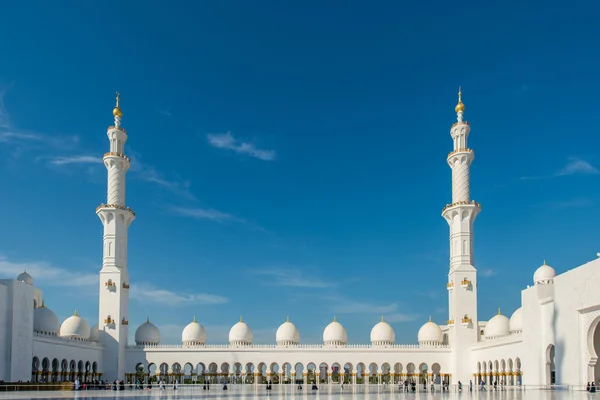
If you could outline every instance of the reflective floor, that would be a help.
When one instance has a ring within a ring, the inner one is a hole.
[[[175,399],[240,400],[263,399],[282,400],[286,399],[337,400],[380,400],[445,399],[466,399],[539,400],[586,399],[596,397],[600,400],[600,392],[591,394],[583,390],[573,390],[561,389],[551,390],[521,389],[498,391],[468,392],[470,391],[444,393],[436,392],[401,393],[387,388],[372,386],[366,389],[362,385],[357,388],[347,387],[342,391],[338,385],[331,387],[322,385],[318,391],[306,390],[298,391],[295,387],[285,386],[273,386],[273,390],[267,391],[264,387],[244,386],[231,386],[225,391],[217,385],[211,386],[211,391],[204,391],[199,385],[188,387],[182,386],[176,391],[171,387],[164,390],[154,388],[150,390],[100,391],[76,391],[0,392],[0,399],[62,399],[125,398],[133,400],[140,399],[162,399],[166,400]]]

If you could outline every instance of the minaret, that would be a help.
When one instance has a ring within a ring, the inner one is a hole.
[[[108,172],[107,204],[101,204],[95,211],[104,225],[103,246],[103,260],[100,275],[99,308],[99,321],[100,339],[104,347],[102,370],[104,379],[111,381],[117,379],[124,379],[125,373],[125,349],[127,344],[128,332],[129,277],[127,267],[127,257],[128,227],[135,218],[135,212],[125,205],[126,194],[125,190],[126,174],[130,166],[130,159],[124,155],[124,146],[127,140],[127,133],[121,126],[122,112],[119,105],[120,97],[117,92],[116,106],[113,110],[114,121],[115,125],[108,128],[107,134],[110,144],[110,151],[104,154],[103,160]]]
[[[470,124],[462,119],[466,107],[462,101],[462,94],[459,87],[458,98],[458,103],[455,108],[457,115],[457,122],[452,125],[450,133],[453,140],[453,151],[448,154],[447,161],[452,171],[452,203],[447,205],[442,211],[442,215],[448,223],[450,228],[450,262],[448,287],[449,297],[449,343],[452,348],[452,363],[451,370],[456,372],[452,379],[455,384],[458,380],[468,382],[472,377],[473,367],[468,357],[470,346],[478,340],[479,336],[477,313],[477,275],[473,260],[473,223],[482,207],[470,198],[470,166],[474,158],[474,152],[468,148],[468,138],[470,131]]]

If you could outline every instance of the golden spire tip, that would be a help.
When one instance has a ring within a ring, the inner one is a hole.
[[[501,310],[499,306],[498,311],[498,315],[501,315]]]
[[[429,318],[429,322],[432,322],[432,318],[430,314]]]
[[[116,117],[120,118],[124,115],[123,114],[120,108],[120,93],[118,92],[116,92],[116,105],[114,109],[113,110],[113,115]]]
[[[243,319],[241,315],[240,316],[239,322],[243,322]]]
[[[149,317],[148,315],[146,323],[150,323]]]
[[[457,113],[462,112],[464,112],[465,108],[464,104],[462,101],[462,93],[461,86],[459,86],[458,97],[458,102],[455,108],[455,110]]]
[[[381,322],[385,322],[384,316],[381,316]]]
[[[41,305],[41,307],[45,307],[45,303],[43,298],[42,300]]]
[[[290,322],[290,318],[288,315],[286,318],[286,322]]]
[[[334,316],[333,322],[337,322],[337,318],[338,317]]]
[[[74,316],[78,316],[78,313],[76,308],[74,311],[74,315],[73,313]]]
[[[195,324],[197,321],[196,316],[194,316],[193,321]]]

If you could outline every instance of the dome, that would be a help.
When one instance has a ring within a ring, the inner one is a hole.
[[[91,328],[90,339],[91,341],[98,342],[100,341],[99,328],[98,323]]]
[[[395,334],[394,330],[382,317],[381,321],[374,326],[371,331],[370,335],[370,339],[372,344],[393,344],[395,341]]]
[[[522,331],[523,321],[522,312],[522,308],[518,308],[512,315],[509,322],[510,332],[518,332]]]
[[[229,340],[230,344],[234,345],[247,344],[251,344],[253,337],[252,331],[248,325],[244,322],[240,316],[240,321],[233,326],[230,330],[229,335]]]
[[[338,322],[336,317],[325,329],[323,333],[323,340],[324,344],[335,345],[342,345],[347,343],[347,334],[345,328]]]
[[[495,338],[510,335],[510,322],[508,318],[500,313],[500,309],[498,309],[498,314],[496,315],[487,322],[485,329],[485,334],[486,338]]]
[[[197,322],[196,317],[194,317],[193,321],[185,327],[182,333],[182,341],[184,345],[192,346],[205,344],[207,339],[207,335],[205,330],[203,326]]]
[[[75,309],[74,315],[66,319],[61,325],[59,333],[61,337],[77,339],[84,340],[89,340],[91,331],[87,322],[83,318],[79,317]]]
[[[418,340],[419,344],[441,344],[443,341],[443,334],[441,329],[438,324],[434,323],[431,319],[421,327],[418,333]]]
[[[136,345],[155,345],[160,343],[160,333],[157,327],[149,321],[149,317],[146,322],[138,327],[135,334],[135,339]]]
[[[54,335],[58,335],[60,331],[60,322],[58,318],[54,312],[47,308],[42,299],[42,305],[34,310],[34,324],[33,322],[34,331],[42,333]]]
[[[32,276],[25,271],[24,272],[18,275],[17,280],[18,281],[26,283],[26,284],[33,285],[33,280]]]
[[[277,344],[282,345],[298,344],[300,340],[300,332],[294,324],[289,321],[289,316],[286,321],[277,329],[276,336],[276,340]]]
[[[552,280],[556,277],[556,273],[554,269],[550,266],[546,264],[546,261],[544,261],[544,264],[537,269],[534,274],[534,284],[545,284]]]

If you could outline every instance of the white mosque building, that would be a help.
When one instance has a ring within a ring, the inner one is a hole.
[[[532,284],[521,292],[521,306],[508,317],[500,313],[480,321],[477,306],[477,272],[473,258],[474,240],[473,225],[481,207],[470,194],[470,168],[475,153],[467,145],[471,126],[463,118],[465,108],[459,91],[456,121],[449,130],[454,146],[447,159],[452,172],[452,202],[443,208],[442,215],[450,227],[450,258],[447,288],[449,304],[447,321],[441,324],[428,320],[417,333],[418,344],[397,344],[393,328],[383,319],[372,328],[369,344],[350,344],[345,327],[335,319],[323,330],[323,343],[303,344],[298,328],[288,319],[276,330],[273,344],[263,345],[253,344],[252,329],[241,318],[230,330],[228,344],[206,345],[208,331],[195,319],[183,329],[181,345],[162,345],[159,328],[149,320],[137,328],[134,343],[128,343],[129,297],[130,281],[127,262],[128,228],[135,218],[135,212],[127,206],[125,184],[130,162],[124,149],[128,136],[121,124],[122,114],[118,98],[113,112],[115,125],[108,128],[109,149],[103,159],[108,172],[108,201],[95,209],[104,227],[103,258],[99,278],[99,319],[93,327],[76,313],[62,322],[44,303],[41,290],[35,286],[33,277],[24,272],[14,280],[0,280],[0,379],[6,382],[27,381],[62,382],[68,381],[160,379],[170,382],[226,381],[242,384],[260,384],[267,380],[277,383],[302,381],[310,382],[370,384],[410,381],[436,383],[496,382],[512,385],[584,384],[590,381],[600,382],[600,258],[559,275],[546,262],[534,272]]]

